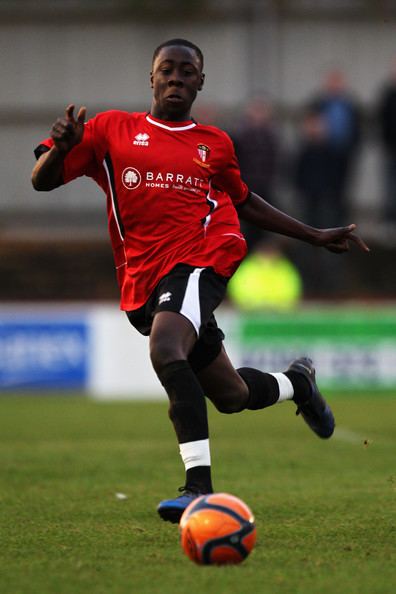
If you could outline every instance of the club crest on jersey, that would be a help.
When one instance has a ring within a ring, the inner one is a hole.
[[[133,143],[134,145],[139,146],[149,146],[149,142],[148,141],[150,137],[147,133],[138,133],[135,137]]]
[[[121,179],[123,184],[125,188],[129,190],[133,190],[137,188],[141,183],[142,178],[140,172],[136,169],[132,167],[128,167],[123,170]]]
[[[197,147],[198,154],[199,156],[199,160],[195,158],[193,160],[200,165],[204,167],[209,167],[209,164],[207,163],[209,156],[210,152],[210,148],[207,145],[203,144],[198,144]]]
[[[203,144],[199,144],[197,145],[198,153],[202,162],[206,162],[208,158],[210,153],[210,149],[207,145]]]

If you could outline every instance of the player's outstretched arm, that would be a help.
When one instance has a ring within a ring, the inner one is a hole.
[[[305,224],[298,220],[275,208],[255,193],[252,193],[250,197],[247,201],[239,210],[239,217],[244,220],[253,224],[261,229],[274,232],[301,240],[316,246],[324,247],[330,251],[337,253],[342,253],[349,250],[351,241],[364,251],[369,252],[369,248],[359,236],[353,233],[356,227],[354,224],[344,227],[325,229],[318,229]]]
[[[69,104],[65,111],[65,116],[56,120],[51,129],[51,137],[54,142],[53,147],[39,158],[32,172],[31,180],[34,188],[39,191],[49,191],[63,184],[62,176],[63,162],[66,156],[74,146],[81,142],[84,132],[84,125],[86,114],[86,107],[81,107],[75,120],[73,113],[74,111],[74,104]]]

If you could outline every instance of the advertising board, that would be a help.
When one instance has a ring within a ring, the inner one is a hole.
[[[242,316],[233,321],[238,325],[233,330],[233,334],[238,343],[240,365],[256,367],[268,370],[285,370],[292,359],[305,354],[312,358],[319,373],[320,383],[324,389],[361,391],[368,390],[396,389],[396,310],[359,309],[344,307],[340,308],[305,309],[289,314],[262,314],[258,316]]]
[[[85,319],[65,318],[58,320],[54,317],[38,315],[32,316],[18,315],[0,317],[0,389],[7,390],[30,389],[85,389],[88,376],[89,338],[89,329]]]

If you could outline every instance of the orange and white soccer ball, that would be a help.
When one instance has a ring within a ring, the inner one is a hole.
[[[240,498],[224,493],[212,493],[214,494],[203,495],[193,500],[183,513],[179,523],[181,541],[181,545],[188,558],[199,564],[236,564],[242,562],[252,550],[256,541],[256,529],[253,515],[249,507]]]

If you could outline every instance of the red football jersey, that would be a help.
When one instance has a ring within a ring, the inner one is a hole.
[[[227,277],[231,276],[246,253],[246,243],[240,231],[239,221],[234,205],[242,204],[247,198],[249,191],[241,177],[232,142],[227,134],[215,127],[198,124],[192,120],[180,123],[158,120],[149,114],[109,111],[97,115],[85,124],[83,140],[70,151],[64,161],[63,178],[65,183],[83,175],[93,178],[106,193],[109,230],[121,294],[121,310],[135,310],[145,303],[159,280],[180,262],[199,267],[213,267],[217,273]],[[50,148],[53,142],[50,138],[40,144]]]

